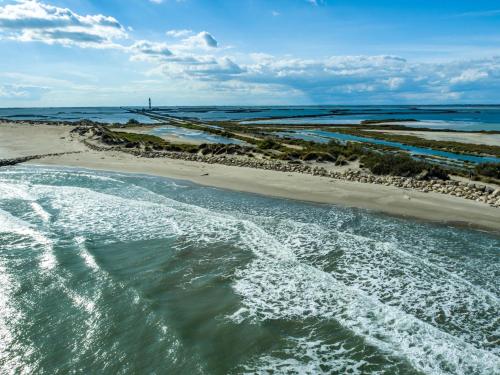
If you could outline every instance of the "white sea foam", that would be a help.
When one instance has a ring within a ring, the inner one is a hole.
[[[233,316],[233,320],[252,319],[266,320],[273,319],[304,319],[312,317],[336,321],[363,338],[370,344],[393,355],[404,357],[418,369],[427,373],[440,374],[492,374],[499,371],[499,358],[486,350],[480,350],[454,336],[447,334],[432,326],[394,307],[383,304],[375,298],[354,287],[347,286],[329,274],[310,266],[295,262],[285,264],[281,262],[271,263],[267,260],[257,260],[249,267],[238,272],[238,279],[235,283],[234,288],[244,299],[245,310],[240,310],[237,315]]]
[[[253,254],[257,259],[236,272],[233,288],[242,298],[243,307],[230,317],[235,321],[290,320],[299,321],[310,318],[325,322],[336,322],[384,355],[410,363],[416,369],[425,373],[442,374],[489,374],[500,373],[499,349],[487,341],[498,334],[498,296],[491,290],[475,284],[476,274],[490,265],[480,263],[461,266],[458,260],[443,258],[433,252],[441,244],[422,240],[416,250],[413,242],[392,237],[390,228],[377,228],[377,218],[367,223],[377,234],[354,235],[345,230],[344,224],[360,219],[353,215],[336,211],[322,221],[287,219],[219,212],[176,201],[132,185],[127,185],[124,191],[112,190],[96,191],[88,188],[34,184],[27,191],[33,197],[46,199],[57,213],[51,222],[49,217],[43,221],[75,238],[79,255],[94,275],[101,271],[96,260],[85,245],[85,237],[100,237],[109,243],[168,238],[182,239],[183,245],[199,249],[219,243],[230,244]],[[250,361],[244,368],[249,372],[279,372],[320,373],[325,367],[338,372],[362,373],[365,363],[353,360],[353,353],[341,345],[327,344],[312,336],[291,338],[288,353],[267,353]],[[80,294],[63,283],[64,290],[74,305],[86,312],[91,323],[100,315],[94,302],[101,296]],[[25,222],[19,222],[0,211],[0,227],[16,228],[18,234],[30,237],[39,243],[48,238]],[[89,332],[97,332],[97,326],[89,325]],[[135,300],[139,303],[140,297],[134,290]]]
[[[355,348],[348,349],[340,342],[333,344],[325,344],[323,341],[308,337],[293,337],[288,339],[287,348],[281,350],[274,355],[265,355],[253,361],[253,363],[244,365],[242,371],[238,371],[239,373],[250,374],[299,374],[307,375],[326,374],[345,374],[360,375],[368,373],[363,368],[369,364],[364,360],[354,359],[353,357],[357,352]],[[386,373],[370,369],[369,373],[374,375]]]
[[[93,255],[90,253],[85,245],[85,238],[80,236],[79,236],[75,238],[75,241],[80,250],[80,253],[86,265],[90,268],[95,271],[99,271],[100,269]]]
[[[34,226],[27,222],[16,217],[5,211],[0,209],[0,233],[5,233],[14,234],[23,238],[27,237],[34,241],[37,244],[42,247],[43,251],[40,257],[40,267],[45,270],[49,271],[55,268],[57,264],[57,260],[53,251],[53,241],[42,233],[34,228]],[[15,238],[14,243],[17,243],[19,240]]]
[[[29,185],[25,183],[14,180],[4,180],[0,182],[0,200],[17,199],[29,201],[35,200],[33,196],[29,192]]]
[[[354,286],[377,298],[387,304],[398,308],[461,338],[479,347],[498,353],[498,348],[488,342],[488,337],[494,337],[495,331],[499,326],[498,312],[500,308],[499,299],[491,292],[473,284],[462,276],[454,273],[439,265],[431,263],[424,254],[416,256],[408,246],[392,242],[381,242],[370,238],[337,231],[310,224],[288,221],[273,228],[273,232],[278,238],[280,242],[292,249],[301,261],[306,261],[321,269],[326,267],[333,268],[335,277],[349,285]],[[460,314],[459,310],[465,310],[468,314]],[[332,257],[336,259],[332,266]]]
[[[43,208],[40,204],[36,202],[32,202],[31,205],[31,206],[33,210],[42,220],[42,221],[46,223],[49,222],[51,215],[46,211]]]

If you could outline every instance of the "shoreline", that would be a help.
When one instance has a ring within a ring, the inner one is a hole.
[[[67,152],[80,151],[79,153],[47,157],[30,162],[31,165],[73,167],[97,170],[151,175],[189,181],[201,185],[229,190],[308,202],[358,208],[398,217],[411,218],[433,223],[485,230],[489,232],[500,234],[500,210],[487,204],[449,195],[432,192],[424,192],[413,189],[343,180],[294,172],[282,172],[278,171],[165,158],[148,159],[117,151],[101,151],[91,150],[77,140],[69,136],[70,127],[32,126],[27,127],[11,126],[0,126],[0,158],[49,153],[54,150]],[[37,139],[36,143],[31,141]]]
[[[235,189],[222,184],[221,185],[202,182],[195,178],[191,179],[174,177],[170,175],[159,173],[133,172],[126,168],[121,169],[117,168],[109,169],[105,168],[89,167],[78,165],[73,165],[49,163],[43,164],[31,161],[24,164],[40,167],[46,167],[74,169],[92,172],[122,173],[139,176],[156,177],[213,188],[225,191],[242,193],[265,197],[320,205],[337,206],[361,210],[371,214],[385,215],[405,220],[409,220],[436,225],[449,226],[480,231],[490,234],[500,235],[500,222],[492,226],[473,223],[467,220],[440,220],[424,215],[419,215],[414,212],[410,213],[401,213],[396,210],[368,207],[356,204],[354,205],[346,204],[345,201],[341,203],[335,200],[322,199],[315,195],[308,197],[303,197],[292,192],[286,192],[275,194],[269,191],[262,192],[260,189]],[[359,184],[359,183],[347,181],[337,181],[349,184]],[[412,193],[411,191],[405,190],[406,193]],[[441,197],[438,193],[434,195]],[[414,198],[410,196],[410,199],[404,198],[410,200]]]

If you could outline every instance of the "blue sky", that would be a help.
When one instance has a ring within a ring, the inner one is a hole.
[[[333,0],[126,0],[61,0],[0,1],[0,107],[53,106],[142,105],[150,95],[156,105],[255,104],[289,104],[500,103],[500,3],[480,0],[473,1]]]

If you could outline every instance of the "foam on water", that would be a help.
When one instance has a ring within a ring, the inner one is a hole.
[[[30,224],[20,219],[13,216],[9,213],[1,209],[0,210],[0,233],[13,234],[20,236],[21,240],[16,238],[11,245],[19,245],[19,242],[25,241],[28,239],[35,242],[38,245],[42,247],[42,253],[40,256],[40,267],[44,270],[50,271],[57,266],[57,260],[53,251],[53,241],[41,232],[37,230]],[[25,246],[28,247],[30,243],[26,243]],[[3,246],[9,246],[8,243]]]
[[[491,374],[500,371],[500,363],[498,357],[485,350],[480,350],[458,338],[446,333],[399,309],[385,304],[355,287],[346,285],[327,273],[310,266],[297,262],[286,264],[282,262],[271,263],[259,260],[252,263],[251,267],[238,272],[238,278],[234,286],[236,290],[243,298],[245,309],[240,310],[232,318],[239,322],[245,319],[272,320],[283,319],[300,319],[317,318],[336,321],[346,328],[363,337],[367,343],[394,356],[405,358],[416,368],[426,373],[439,374]]]
[[[238,366],[242,373],[366,373],[399,373],[408,368],[431,374],[500,374],[499,348],[495,339],[499,333],[498,265],[493,240],[475,244],[475,251],[454,251],[455,239],[449,235],[442,240],[444,227],[418,227],[403,221],[391,221],[346,210],[334,209],[297,214],[292,211],[281,213],[265,208],[244,209],[241,202],[224,208],[215,200],[219,208],[211,207],[211,190],[202,190],[207,198],[201,206],[188,198],[190,189],[179,183],[162,182],[163,194],[143,186],[141,180],[124,175],[102,175],[85,172],[30,167],[10,170],[0,182],[0,232],[10,236],[0,238],[0,263],[4,249],[28,248],[33,243],[42,249],[37,255],[45,272],[40,278],[50,281],[53,294],[61,293],[81,315],[73,344],[75,364],[89,354],[107,330],[109,305],[103,290],[113,290],[127,296],[123,302],[130,308],[144,313],[144,324],[156,327],[159,340],[169,345],[169,355],[178,358],[182,345],[168,322],[151,307],[155,305],[127,280],[120,281],[109,275],[109,265],[94,252],[94,246],[167,241],[175,244],[173,250],[192,249],[193,263],[200,262],[209,248],[225,245],[251,257],[235,271],[228,274],[233,292],[240,298],[239,304],[225,319],[231,326],[260,325],[269,322],[293,322],[303,328],[300,334],[290,334],[283,342],[283,347],[256,355]],[[16,317],[17,311],[12,305],[14,286],[0,292],[0,310]],[[350,334],[333,342],[318,332],[331,325]],[[27,201],[28,211],[14,213],[11,202]],[[0,331],[7,343],[12,334],[0,316]],[[202,283],[204,275],[193,274],[187,287]],[[56,252],[55,247],[65,245],[74,252]],[[15,285],[11,277],[3,276],[6,285]],[[111,361],[112,351],[99,354]],[[1,275],[9,275],[8,266],[4,264]],[[450,232],[458,237],[470,235],[464,232]]]
[[[94,271],[99,271],[100,269],[95,259],[91,253],[88,250],[85,245],[85,238],[83,237],[77,237],[76,236],[75,241],[77,245],[80,249],[80,253],[85,262],[86,265]]]
[[[306,225],[295,222],[288,222],[277,230],[281,243],[290,245],[301,259],[310,261],[317,267],[324,268],[329,255],[342,253],[333,269],[335,277],[366,292],[387,304],[397,306],[406,312],[461,337],[465,340],[485,349],[492,350],[498,355],[500,350],[488,341],[496,335],[500,324],[498,313],[500,309],[500,301],[494,293],[474,284],[463,275],[459,275],[440,265],[429,261],[427,254],[414,255],[419,251],[399,241],[383,242],[362,236],[330,230],[312,225]],[[311,249],[314,249],[314,259],[310,259]],[[460,312],[467,311],[467,316]],[[456,269],[461,266],[457,262]]]
[[[355,348],[346,348],[343,343],[339,343],[331,345],[309,337],[289,337],[287,348],[278,354],[274,355],[267,355],[260,358],[250,365],[248,364],[242,367],[241,373],[248,374],[306,374],[310,375],[326,373],[333,374],[349,374],[358,375],[365,374],[363,367],[367,366],[368,361],[351,358],[356,354]],[[382,374],[382,371],[370,371],[370,374]]]

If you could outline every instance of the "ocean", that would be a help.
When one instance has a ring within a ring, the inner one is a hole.
[[[149,176],[25,165],[0,170],[0,374],[64,374],[69,373],[152,374],[500,374],[500,286],[500,237],[481,232],[391,217],[357,209],[284,200],[200,186],[187,182]]]
[[[236,107],[213,106],[207,107],[155,107],[155,111],[159,114],[174,116],[184,118],[192,118],[204,121],[218,121],[233,120],[254,122],[253,119],[260,119],[263,123],[290,124],[358,124],[364,120],[385,120],[389,119],[410,120],[415,120],[419,122],[410,122],[406,125],[440,129],[450,129],[466,131],[495,130],[500,130],[500,105],[452,105],[418,106],[399,105],[395,106],[335,106],[258,106]],[[86,119],[107,123],[125,123],[130,119],[135,119],[144,123],[154,123],[155,121],[146,116],[128,112],[126,109],[119,107],[73,108],[0,108],[0,118],[26,120],[75,121]],[[142,107],[129,107],[137,110]]]

